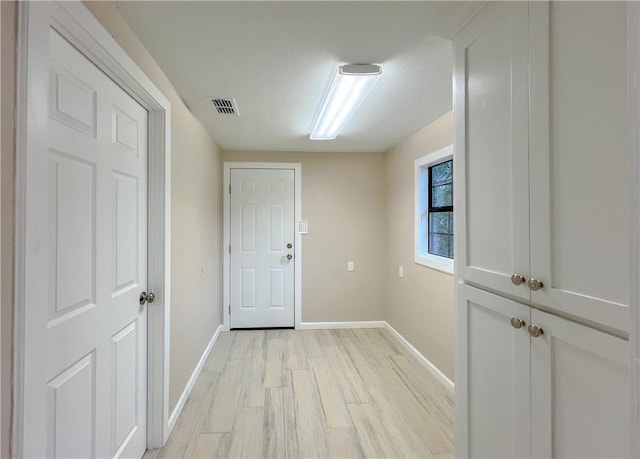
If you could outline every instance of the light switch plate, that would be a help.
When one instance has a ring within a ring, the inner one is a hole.
[[[298,232],[301,234],[308,234],[308,221],[299,221],[298,226]]]
[[[348,261],[347,264],[347,270],[350,272],[354,271],[354,262],[352,261]]]
[[[403,278],[404,272],[404,268],[401,264],[398,269],[398,276],[401,278]]]

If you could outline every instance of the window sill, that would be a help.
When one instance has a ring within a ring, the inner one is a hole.
[[[415,263],[420,265],[446,273],[453,275],[454,273],[454,263],[452,259],[442,257],[434,256],[415,256]]]

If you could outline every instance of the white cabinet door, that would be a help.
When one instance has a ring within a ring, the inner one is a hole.
[[[530,293],[525,284],[513,285],[510,278],[514,273],[529,278],[529,189],[528,166],[528,9],[526,1],[509,3],[490,3],[481,10],[454,40],[455,181],[457,185],[455,198],[457,246],[455,250],[457,275],[462,279],[519,297],[529,299]]]
[[[534,2],[530,4],[531,62],[531,119],[530,134],[531,202],[531,276],[543,282],[543,288],[532,292],[531,301],[620,330],[627,330],[629,320],[630,190],[632,166],[629,140],[626,45],[627,41],[627,6],[625,2]]]
[[[456,418],[456,457],[513,458],[530,456],[530,382],[529,351],[530,341],[526,326],[529,322],[530,309],[523,305],[463,284],[457,284],[457,317]],[[511,325],[512,318],[521,320],[525,323],[519,329]]]
[[[541,327],[544,333],[538,338],[531,338],[532,414],[532,457],[586,458],[590,457],[625,458],[631,457],[630,423],[631,409],[628,365],[629,359],[628,341],[564,319],[532,309],[531,317],[532,323]]]

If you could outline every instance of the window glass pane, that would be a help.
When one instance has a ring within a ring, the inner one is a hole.
[[[453,205],[452,192],[452,184],[445,184],[447,185],[433,186],[431,190],[431,207],[438,207],[451,206]]]
[[[449,258],[453,258],[454,256],[454,242],[453,235],[449,235],[448,237],[447,235],[449,247],[449,252],[448,256]]]
[[[452,236],[433,233],[429,233],[429,253],[440,256],[445,257],[449,257],[449,238]]]
[[[452,159],[443,163],[433,166],[432,167],[432,186],[444,184],[452,182],[453,173],[452,164]]]
[[[453,234],[453,212],[430,212],[429,215],[429,232],[434,233],[449,234]]]

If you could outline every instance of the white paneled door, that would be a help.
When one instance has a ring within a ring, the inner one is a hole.
[[[26,188],[27,235],[25,244],[27,272],[35,273],[25,279],[26,298],[23,439],[25,457],[89,458],[94,457],[141,457],[146,448],[146,305],[140,306],[139,296],[147,287],[147,111],[54,30],[49,30],[49,87],[48,148],[28,160]],[[44,304],[29,301],[29,292],[46,292]],[[30,225],[34,215],[40,215],[40,225]]]
[[[294,232],[294,169],[230,169],[230,210],[230,327],[237,328],[294,327],[294,267],[295,261]]]

